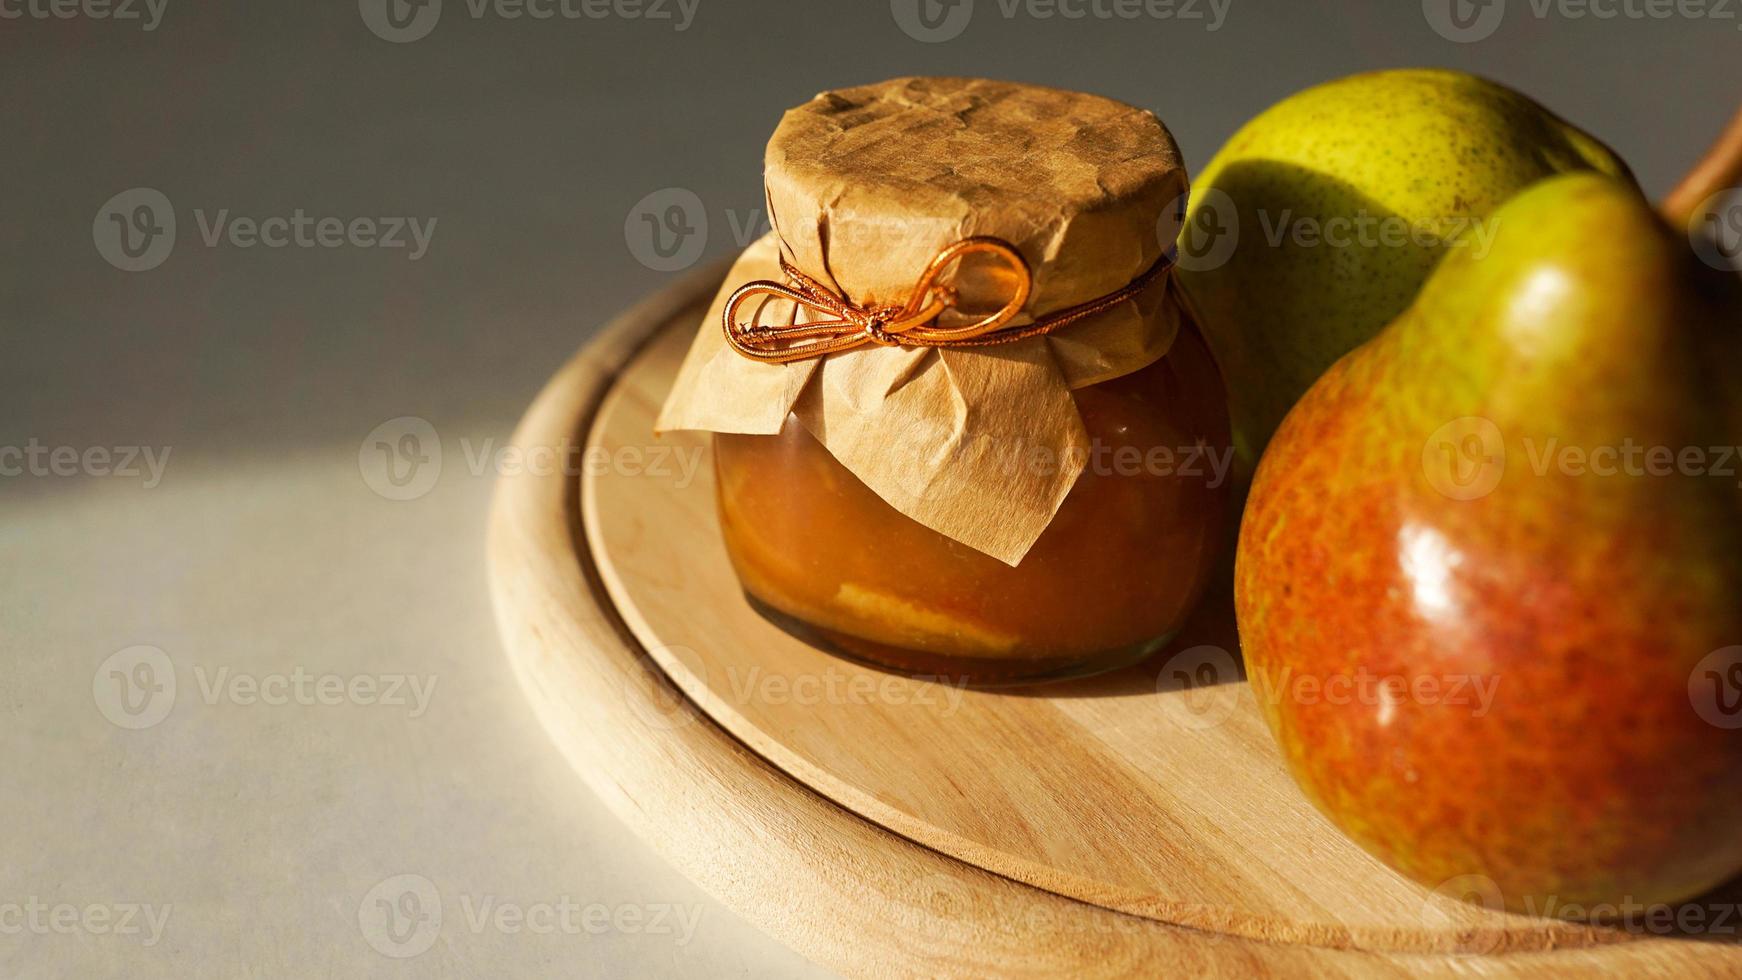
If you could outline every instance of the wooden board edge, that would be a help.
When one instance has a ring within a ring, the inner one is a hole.
[[[1548,975],[1571,967],[1663,965],[1645,954],[1662,943],[1626,943],[1599,960],[1591,950],[1476,957],[1421,956],[1281,945],[1175,926],[1109,911],[1000,877],[897,836],[805,787],[737,741],[678,691],[641,649],[608,601],[577,524],[578,482],[559,473],[502,476],[492,501],[487,548],[493,602],[510,663],[539,720],[589,787],[662,856],[722,903],[803,956],[847,974],[868,976],[1117,975],[1180,969],[1200,974],[1249,976],[1304,972],[1338,977],[1429,973]],[[710,298],[726,267],[721,264],[693,273],[622,314],[548,382],[513,435],[516,447],[553,445],[582,436],[617,372],[661,326]],[[1682,971],[1699,973],[1692,957],[1676,956]]]

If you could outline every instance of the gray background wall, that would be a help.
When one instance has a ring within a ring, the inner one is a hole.
[[[682,975],[805,972],[810,968],[690,888],[587,797],[525,714],[493,638],[480,553],[489,474],[468,473],[459,446],[500,442],[544,379],[612,313],[679,274],[650,267],[627,229],[649,193],[676,187],[695,193],[710,226],[700,258],[726,255],[745,240],[735,224],[758,219],[760,148],[781,110],[821,89],[910,73],[999,75],[1102,93],[1155,109],[1199,168],[1240,122],[1294,89],[1353,71],[1423,63],[1475,70],[1519,87],[1612,143],[1656,194],[1692,160],[1736,102],[1742,1],[1702,18],[1535,17],[1530,0],[1509,0],[1491,37],[1461,44],[1436,34],[1421,4],[1232,0],[1215,30],[1208,0],[1193,5],[1206,19],[1046,19],[979,0],[956,38],[928,44],[901,30],[902,3],[700,1],[688,27],[640,18],[518,20],[449,0],[426,37],[394,44],[370,30],[365,3],[168,1],[157,26],[93,17],[0,19],[0,446],[170,447],[162,482],[87,475],[0,477],[0,670],[11,758],[0,774],[9,812],[0,848],[6,888],[58,901],[174,903],[168,937],[149,951],[112,936],[30,936],[0,948],[0,972],[227,973],[461,971]],[[699,902],[709,911],[692,943],[640,935],[530,937],[449,927],[433,950],[408,962],[378,956],[358,937],[357,905],[373,884],[405,871],[427,876],[447,895],[493,893],[516,901]],[[292,670],[431,674],[441,682],[426,714],[414,721],[377,707],[271,708],[201,700],[189,671],[225,668],[257,676]],[[395,216],[437,221],[426,255],[403,249],[205,246],[197,221],[229,216]],[[93,706],[92,671],[132,643],[162,648],[183,680],[173,714],[147,731],[116,728]],[[382,498],[359,473],[358,445],[379,423],[408,414],[430,420],[452,460],[430,491],[409,502]],[[180,225],[173,252],[149,272],[120,272],[99,252],[101,206],[137,186],[162,192]]]
[[[6,195],[0,307],[13,327],[0,376],[0,421],[46,437],[61,431],[175,441],[186,455],[351,441],[359,421],[417,410],[434,421],[509,421],[555,364],[603,317],[670,278],[641,264],[625,245],[624,217],[651,190],[691,188],[709,212],[708,256],[736,248],[730,217],[759,213],[760,148],[781,111],[821,89],[915,72],[996,75],[1100,92],[1156,110],[1199,168],[1239,123],[1290,91],[1346,72],[1422,63],[1471,69],[1513,84],[1605,138],[1632,162],[1648,190],[1663,190],[1703,147],[1737,99],[1742,20],[1535,19],[1528,0],[1511,0],[1505,23],[1486,41],[1458,45],[1436,35],[1415,0],[1381,3],[1232,0],[1219,30],[1202,21],[1004,18],[998,0],[979,0],[969,25],[951,42],[922,44],[902,33],[888,3],[701,1],[687,30],[648,20],[472,19],[465,0],[453,0],[423,39],[395,45],[373,35],[352,3],[257,2],[199,5],[171,0],[159,27],[148,33],[115,21],[12,21],[0,29],[5,134],[0,173]],[[202,248],[188,226],[170,260],[149,274],[121,275],[93,251],[91,217],[109,196],[137,185],[162,190],[190,227],[192,208],[241,214],[404,215],[438,219],[429,254],[411,263],[403,251]]]

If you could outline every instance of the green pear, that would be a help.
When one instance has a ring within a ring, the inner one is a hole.
[[[1625,164],[1602,144],[1512,89],[1467,74],[1444,70],[1392,70],[1353,76],[1302,91],[1273,106],[1240,129],[1195,181],[1181,243],[1177,278],[1220,363],[1230,392],[1234,437],[1242,471],[1248,475],[1276,426],[1307,388],[1338,358],[1370,338],[1408,306],[1447,248],[1457,239],[1487,235],[1482,219],[1529,184],[1563,172],[1594,171],[1633,180]]]
[[[1236,556],[1236,613],[1249,675],[1292,774],[1320,809],[1375,856],[1418,880],[1529,913],[1582,916],[1685,900],[1742,872],[1742,464],[1742,279],[1706,266],[1628,182],[1580,173],[1541,182],[1495,212],[1491,247],[1455,247],[1401,318],[1331,368],[1289,414],[1259,463]]]

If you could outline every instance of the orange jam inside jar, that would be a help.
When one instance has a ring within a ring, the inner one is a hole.
[[[1217,560],[1229,504],[1230,435],[1222,379],[1202,339],[1186,324],[1166,357],[1135,372],[1072,393],[1091,442],[1083,471],[1042,536],[1014,568],[930,529],[899,513],[847,470],[792,416],[778,435],[714,435],[718,509],[727,549],[747,596],[762,613],[789,631],[854,658],[899,670],[993,683],[1075,676],[1109,670],[1141,659],[1166,644],[1195,605]]]
[[[1177,145],[1154,113],[1093,95],[983,79],[906,78],[825,93],[786,113],[767,146],[763,180],[772,231],[741,254],[704,319],[659,417],[658,429],[714,432],[717,509],[728,555],[751,605],[779,626],[827,650],[894,670],[986,684],[1009,684],[1108,671],[1155,652],[1179,630],[1217,567],[1228,521],[1232,451],[1223,381],[1208,349],[1172,290],[1170,254],[1189,185]]]

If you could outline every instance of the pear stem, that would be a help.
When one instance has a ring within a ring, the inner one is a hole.
[[[1742,185],[1742,110],[1738,110],[1718,140],[1661,203],[1660,210],[1675,228],[1686,228],[1699,218],[1698,210],[1712,196],[1726,189]]]

